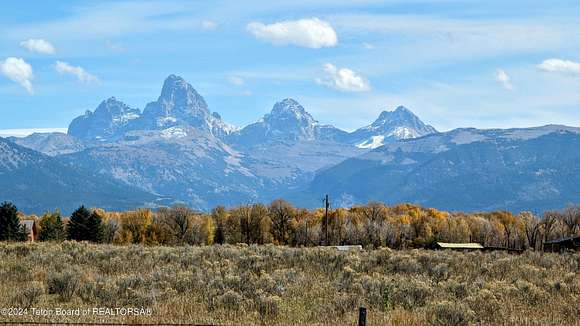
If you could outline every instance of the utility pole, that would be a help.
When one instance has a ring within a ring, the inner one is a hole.
[[[328,194],[326,194],[325,199],[325,227],[325,245],[327,246],[329,245],[328,234],[328,210],[330,205],[329,201],[329,197]]]

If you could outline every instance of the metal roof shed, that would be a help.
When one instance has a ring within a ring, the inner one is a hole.
[[[465,250],[480,250],[485,248],[480,244],[478,243],[454,243],[436,242],[436,247],[440,249],[444,249]]]

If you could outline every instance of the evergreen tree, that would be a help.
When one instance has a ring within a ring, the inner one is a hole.
[[[16,207],[13,203],[5,202],[0,205],[0,241],[27,241],[27,234],[26,227],[20,223],[20,219],[18,217],[18,212]]]
[[[90,215],[87,221],[87,229],[89,233],[87,237],[89,241],[99,243],[103,242],[104,236],[104,227],[101,216],[94,210]]]
[[[38,239],[41,241],[59,241],[63,240],[65,235],[64,228],[60,212],[58,211],[53,213],[47,212],[40,220],[39,225],[40,229],[38,235]]]
[[[89,219],[91,216],[91,212],[83,206],[82,206],[75,210],[72,214],[68,223],[67,228],[67,239],[70,240],[82,241],[85,240],[90,240],[90,231],[88,228],[89,223]]]

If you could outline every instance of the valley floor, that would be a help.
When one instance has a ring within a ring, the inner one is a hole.
[[[64,242],[65,243],[0,244],[0,295],[1,321],[136,323],[194,323],[232,325],[356,325],[358,306],[367,307],[368,325],[465,325],[470,324],[493,325],[498,324],[521,325],[577,325],[580,314],[580,253],[553,254],[532,252],[514,255],[503,252],[463,252],[383,249],[355,252],[339,252],[330,248],[292,248],[269,245],[251,246],[159,247],[96,245],[86,243]],[[124,308],[151,308],[151,316],[123,316],[92,312],[94,308]],[[92,309],[85,316],[54,316],[56,308],[67,309]],[[33,308],[44,308],[53,316],[32,316]]]

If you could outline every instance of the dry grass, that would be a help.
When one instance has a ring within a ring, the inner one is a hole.
[[[393,251],[386,249],[345,253],[328,248],[291,248],[268,245],[260,246],[158,247],[95,245],[84,243],[65,242],[29,244],[0,244],[0,303],[0,307],[115,307],[142,306],[154,309],[152,317],[98,317],[94,316],[44,319],[30,316],[18,317],[0,316],[4,321],[66,321],[148,323],[200,323],[234,325],[264,324],[269,325],[356,325],[357,309],[360,305],[368,307],[368,325],[465,325],[469,324],[552,325],[576,325],[580,315],[580,279],[577,273],[580,266],[580,254],[548,254],[529,252],[519,255],[511,255],[501,252],[450,252],[419,250]]]

